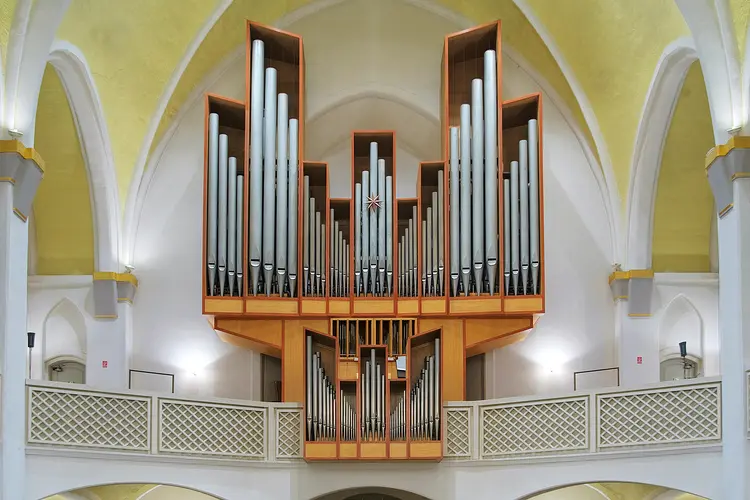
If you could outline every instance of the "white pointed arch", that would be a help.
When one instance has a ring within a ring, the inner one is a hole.
[[[56,40],[52,45],[48,62],[54,67],[58,74],[66,94],[75,122],[87,172],[94,227],[95,253],[95,270],[100,271],[119,271],[119,252],[120,218],[117,184],[114,161],[109,136],[102,106],[91,71],[82,52],[74,45],[65,41]]]
[[[715,144],[725,144],[729,138],[729,130],[743,125],[741,79],[740,72],[739,55],[730,12],[727,0],[676,0],[677,5],[691,31],[702,66],[712,118]]]
[[[657,186],[663,150],[676,104],[689,68],[699,57],[691,38],[680,38],[667,46],[663,52],[657,65],[645,100],[637,132],[630,172],[630,181],[627,204],[626,269],[647,269],[651,267],[652,253],[654,210]]]
[[[43,321],[41,349],[42,362],[46,364],[51,359],[63,356],[85,360],[87,348],[87,330],[85,317],[77,306],[65,296],[49,310]]]
[[[666,305],[659,316],[658,325],[658,331],[661,360],[679,355],[679,342],[687,341],[687,350],[688,354],[698,359],[703,359],[705,350],[705,331],[703,317],[693,302],[684,293],[679,293]]]

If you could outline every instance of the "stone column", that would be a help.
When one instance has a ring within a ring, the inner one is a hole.
[[[714,148],[706,155],[707,173],[719,214],[718,228],[719,246],[719,303],[720,361],[722,381],[723,491],[721,498],[732,499],[750,498],[750,442],[748,438],[747,401],[750,337],[750,137],[737,136],[730,139],[729,143]]]
[[[17,500],[25,498],[25,442],[26,412],[25,381],[27,374],[27,316],[28,218],[31,212],[33,199],[43,175],[44,164],[38,154],[18,141],[0,141],[0,353],[0,368],[2,372],[0,395],[0,415],[2,439],[2,465],[0,471],[0,500]]]
[[[87,358],[86,381],[88,385],[104,389],[118,390],[127,389],[129,385],[130,358],[132,350],[132,316],[131,309],[138,283],[135,275],[127,273],[99,272],[94,274],[94,307],[97,326],[87,337]]]
[[[618,364],[620,371],[620,387],[635,387],[660,382],[660,365],[658,333],[652,322],[652,296],[654,272],[649,269],[637,269],[626,271],[618,269],[611,274],[609,280],[614,300],[618,301],[617,314],[618,329],[617,342]]]

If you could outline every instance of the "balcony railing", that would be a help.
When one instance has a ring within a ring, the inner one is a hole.
[[[550,398],[530,397],[445,404],[446,429],[445,458],[461,460],[496,460],[650,449],[721,443],[721,384],[719,379],[700,379],[700,381],[674,382],[640,390],[603,390],[572,393],[568,396]]]
[[[27,444],[35,446],[93,449],[145,454],[190,456],[253,461],[287,461],[301,459],[302,411],[299,405],[284,403],[266,403],[218,399],[199,400],[134,392],[107,392],[70,384],[27,382]]]
[[[446,403],[444,410],[445,433],[444,456],[451,460],[516,460],[531,457],[550,457],[618,451],[669,448],[721,443],[721,384],[719,378],[670,383],[639,390],[603,390],[572,393],[568,396],[547,398],[537,396],[472,402]],[[297,461],[302,458],[303,420],[301,407],[293,403],[265,403],[220,399],[195,399],[127,391],[111,392],[67,384],[30,381],[27,385],[27,444],[34,447],[50,447],[250,461],[279,462]]]

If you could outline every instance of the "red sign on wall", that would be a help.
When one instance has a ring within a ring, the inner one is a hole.
[[[643,360],[642,356],[637,356],[636,363],[637,361],[637,364],[641,365],[643,361]]]
[[[108,366],[108,361],[104,360],[102,362],[102,368],[107,368]]]

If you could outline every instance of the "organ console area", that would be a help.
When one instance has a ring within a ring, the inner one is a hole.
[[[242,102],[210,94],[206,96],[203,230],[204,260],[202,312],[227,341],[281,360],[281,400],[304,406],[304,455],[306,460],[441,460],[444,435],[443,402],[465,400],[467,393],[477,394],[475,379],[467,380],[467,365],[490,351],[523,340],[545,308],[542,124],[541,94],[534,94],[511,100],[502,100],[501,23],[497,21],[445,37],[442,64],[442,103],[443,157],[419,163],[414,198],[396,198],[399,168],[397,155],[398,139],[393,130],[356,130],[351,132],[351,197],[329,197],[330,176],[339,174],[322,161],[304,158],[305,121],[304,51],[301,37],[251,22],[247,22],[246,97]]]

